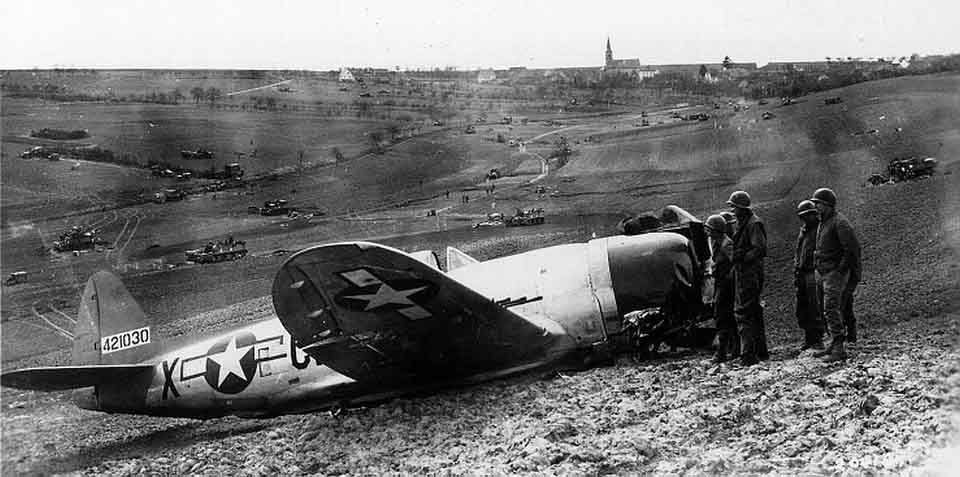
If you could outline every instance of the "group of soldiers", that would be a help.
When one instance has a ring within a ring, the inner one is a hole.
[[[837,209],[837,195],[829,188],[819,188],[810,199],[799,202],[796,212],[802,224],[797,240],[794,267],[796,294],[796,316],[805,338],[800,350],[814,349],[813,355],[827,362],[844,361],[847,357],[845,343],[857,341],[857,327],[853,312],[853,293],[861,278],[861,263],[860,244],[850,223]],[[767,252],[767,242],[764,221],[752,210],[750,195],[744,191],[735,191],[727,202],[732,211],[710,216],[706,222],[713,264],[714,290],[714,313],[719,341],[714,362],[723,362],[739,357],[741,365],[750,366],[769,358],[761,298],[764,281],[764,258]],[[828,347],[823,342],[825,331],[829,332],[830,340]]]

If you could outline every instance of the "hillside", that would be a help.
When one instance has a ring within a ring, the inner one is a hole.
[[[709,365],[709,355],[681,351],[640,363],[623,356],[615,365],[568,375],[529,375],[429,396],[398,399],[373,408],[253,421],[230,418],[205,422],[99,414],[73,409],[64,394],[43,395],[3,389],[3,473],[79,473],[119,475],[151,473],[364,474],[405,473],[550,474],[904,474],[924,465],[958,434],[960,419],[960,173],[960,74],[873,81],[805,98],[790,107],[752,106],[747,112],[718,111],[710,122],[672,122],[668,110],[653,114],[650,128],[636,126],[636,111],[613,117],[570,119],[560,128],[496,126],[472,136],[453,131],[398,146],[383,157],[365,157],[340,168],[297,179],[297,194],[340,211],[354,202],[362,212],[298,226],[276,221],[246,222],[246,233],[255,238],[258,256],[241,262],[125,275],[125,282],[169,338],[269,315],[269,283],[282,258],[266,253],[277,248],[294,249],[311,242],[374,237],[409,251],[457,246],[482,259],[554,244],[612,234],[617,217],[676,203],[701,216],[722,209],[731,190],[750,190],[770,237],[764,300],[773,359],[752,369]],[[797,202],[821,186],[833,187],[864,245],[865,275],[854,303],[863,330],[846,366],[829,366],[796,351],[800,336],[794,320],[791,262],[798,222],[793,211]],[[76,284],[98,261],[63,263],[62,268],[76,280],[3,291],[4,368],[63,362],[65,342],[21,324],[31,318],[30,306],[50,303],[72,314]],[[150,206],[119,214],[147,213],[144,223],[165,245],[203,240],[249,218],[215,213],[224,201],[231,207],[293,187],[282,178],[250,197],[187,201],[163,212]],[[514,168],[521,153],[488,139],[500,129],[528,139],[544,135],[527,150],[544,155],[561,133],[575,146],[569,162],[555,166],[541,183],[548,192],[539,195],[528,174],[509,176],[491,197],[476,189],[484,171],[495,166]],[[912,154],[934,156],[941,162],[934,178],[872,187],[865,180],[891,158]],[[469,225],[489,211],[536,204],[550,211],[544,228],[471,230]],[[180,215],[197,236],[178,236],[169,226]],[[420,219],[428,208],[445,209],[443,218]],[[840,95],[841,105],[824,106],[823,97]],[[135,238],[131,249],[145,250],[149,238]],[[459,203],[459,194],[471,194],[471,203]],[[868,400],[877,405],[870,413],[862,410]],[[24,195],[18,206],[38,200]]]

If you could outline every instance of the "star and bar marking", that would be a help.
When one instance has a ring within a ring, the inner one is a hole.
[[[365,301],[363,311],[374,311],[385,306],[393,305],[397,312],[412,320],[417,320],[432,317],[431,313],[410,298],[414,295],[430,288],[429,284],[405,289],[399,289],[395,288],[369,271],[363,268],[339,273],[342,278],[356,287],[363,288],[377,286],[376,290],[372,293],[361,293],[349,295],[342,295],[341,298],[354,300]]]

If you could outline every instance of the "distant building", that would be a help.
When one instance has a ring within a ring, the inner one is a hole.
[[[477,75],[477,83],[488,83],[496,80],[497,76],[495,72],[491,68],[486,70],[480,70]]]
[[[351,82],[355,81],[355,78],[348,68],[342,68],[339,74],[338,81],[343,82]]]
[[[602,75],[613,75],[626,74],[636,76],[638,80],[652,77],[659,73],[657,69],[646,65],[642,65],[638,58],[620,59],[614,59],[609,37],[607,40],[604,65],[602,71]]]

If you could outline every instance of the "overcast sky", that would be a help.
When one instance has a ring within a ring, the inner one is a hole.
[[[0,68],[64,67],[247,68],[332,69],[347,66],[419,68],[453,66],[461,68],[526,66],[531,67],[600,66],[606,39],[610,36],[616,58],[638,58],[646,64],[718,62],[727,54],[737,61],[821,60],[826,56],[882,56],[960,52],[960,1],[956,0],[832,0],[620,1],[458,0],[400,1],[322,0],[306,1],[190,0],[0,0]]]

